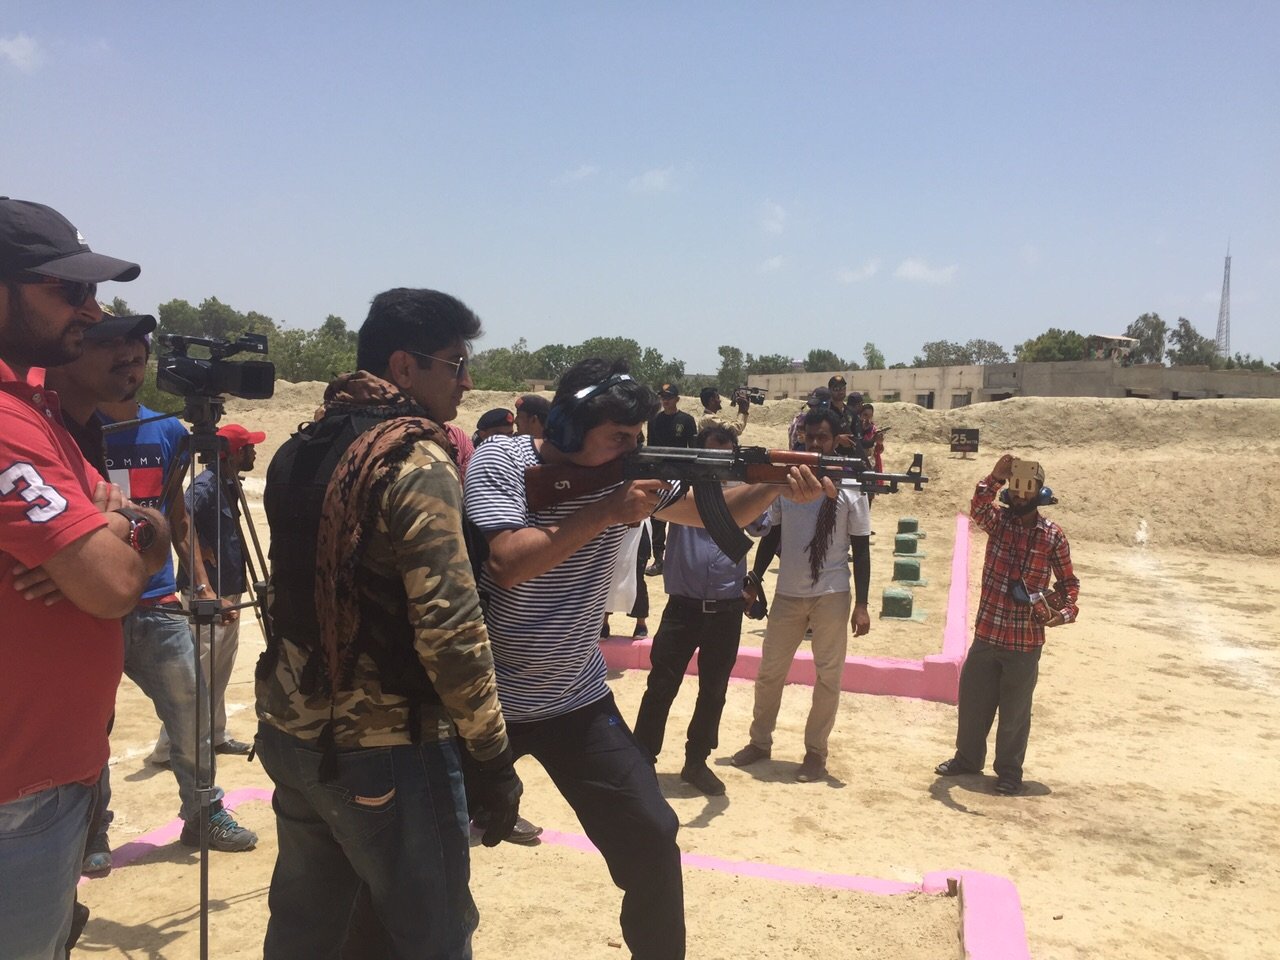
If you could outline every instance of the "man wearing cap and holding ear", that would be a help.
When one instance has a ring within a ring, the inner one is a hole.
[[[119,489],[107,484],[81,454],[58,418],[59,400],[45,389],[42,369],[67,363],[81,355],[85,333],[103,318],[95,298],[97,283],[136,279],[139,265],[92,252],[72,223],[47,206],[0,197],[0,623],[0,878],[0,956],[51,960],[65,956],[95,788],[109,751],[107,730],[122,669],[123,637],[119,618],[133,608],[150,575],[160,568],[169,552],[168,526],[158,513],[126,504]]]
[[[1013,796],[1023,792],[1023,763],[1030,730],[1032,700],[1046,628],[1073,622],[1078,614],[1079,580],[1074,576],[1067,537],[1059,525],[1039,515],[1038,507],[1056,503],[1040,463],[1002,455],[989,476],[979,482],[971,502],[971,517],[988,535],[975,635],[963,667],[959,686],[958,725],[955,755],[937,766],[934,772],[943,777],[981,773],[985,762],[987,734],[998,711],[994,768],[997,778],[996,793]],[[1006,508],[1000,510],[995,504],[998,493]]]

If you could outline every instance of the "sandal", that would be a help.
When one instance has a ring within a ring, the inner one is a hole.
[[[967,766],[960,762],[958,758],[954,757],[939,764],[935,767],[935,772],[938,776],[947,777],[963,775],[972,775],[981,773],[981,771]]]

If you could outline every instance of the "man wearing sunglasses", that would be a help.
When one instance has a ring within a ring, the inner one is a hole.
[[[1041,464],[1004,454],[989,475],[978,484],[971,502],[971,517],[988,535],[974,639],[967,656],[960,678],[956,754],[936,767],[934,772],[943,777],[981,773],[985,762],[987,737],[997,712],[999,716],[994,764],[997,793],[1008,796],[1023,793],[1023,764],[1029,735],[1033,693],[1038,677],[1038,666],[1046,629],[1076,620],[1079,580],[1074,575],[1067,536],[1059,525],[1041,516],[1038,507],[1058,502],[1045,484]],[[995,506],[998,493],[1005,509]]]
[[[498,697],[490,645],[464,537],[459,470],[442,424],[454,418],[471,381],[467,368],[468,345],[481,333],[481,321],[463,302],[436,290],[398,288],[377,295],[358,336],[357,371],[329,383],[318,418],[287,439],[268,467],[264,505],[271,532],[272,636],[256,673],[257,754],[272,780],[279,848],[270,890],[265,960],[299,960],[336,956],[355,919],[363,932],[351,945],[387,958],[469,958],[478,915],[469,890],[468,797],[488,814],[482,842],[491,847],[507,838],[516,825],[521,790]],[[463,789],[459,751],[474,759]]]
[[[58,418],[58,400],[43,386],[43,368],[68,363],[80,355],[85,333],[103,318],[94,296],[98,282],[133,280],[140,272],[138,265],[92,252],[72,223],[47,206],[0,197],[0,623],[0,867],[0,956],[51,959],[65,956],[95,786],[109,753],[107,730],[122,669],[123,645],[120,618],[135,606],[149,576],[159,570],[170,553],[167,525],[158,512],[132,506],[85,461]]]

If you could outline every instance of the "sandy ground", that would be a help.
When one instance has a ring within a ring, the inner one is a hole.
[[[996,797],[990,776],[940,781],[931,768],[951,753],[955,707],[908,699],[845,694],[825,784],[795,784],[808,688],[787,690],[772,760],[738,771],[724,759],[746,741],[752,698],[750,683],[731,683],[717,755],[728,796],[709,800],[678,781],[680,735],[692,707],[694,683],[687,682],[673,711],[659,778],[681,821],[684,850],[722,858],[908,882],[936,869],[968,868],[1010,877],[1020,891],[1032,955],[1038,958],[1270,958],[1280,953],[1280,725],[1275,704],[1280,674],[1280,523],[1276,518],[1280,455],[1280,401],[1016,400],[946,412],[883,404],[879,421],[891,426],[886,467],[904,469],[912,451],[924,451],[929,492],[878,500],[873,510],[873,598],[888,584],[896,517],[920,518],[928,584],[915,592],[924,623],[878,620],[850,653],[916,658],[940,648],[955,514],[1000,450],[1040,458],[1063,503],[1050,511],[1067,529],[1082,586],[1080,623],[1051,633],[1042,666],[1027,766],[1028,796]],[[690,957],[956,957],[957,906],[953,898],[839,892],[690,868],[685,873]],[[474,850],[472,886],[482,914],[475,954],[535,958],[626,956],[615,921],[619,896],[598,856],[551,844]],[[192,851],[174,844],[81,889],[94,914],[81,946],[103,957],[174,958],[197,956],[198,869]],[[272,814],[264,803],[247,803],[238,815],[263,836],[258,851],[211,857],[212,956],[259,956],[274,849]],[[174,817],[177,793],[171,775],[143,763],[157,724],[145,700],[125,682],[113,742],[116,847]],[[270,405],[233,404],[227,417],[270,433],[260,463],[316,403],[317,385],[283,385]],[[525,759],[526,815],[551,830],[580,835],[578,824],[535,762]],[[248,626],[229,697],[232,735],[248,739],[253,733],[251,671],[262,641]],[[757,408],[746,441],[776,446],[797,404],[780,402]],[[223,761],[218,780],[225,789],[269,785],[258,764]],[[984,452],[968,460],[946,453],[951,426],[979,426]],[[634,717],[645,676],[628,672],[612,679],[624,715]],[[472,395],[457,420],[467,427],[487,408],[510,404],[511,394]],[[971,549],[973,600],[985,538],[978,532]],[[656,629],[663,597],[659,583],[649,580]],[[629,635],[633,621],[615,614],[614,632]],[[744,644],[758,643],[759,625],[748,623]]]

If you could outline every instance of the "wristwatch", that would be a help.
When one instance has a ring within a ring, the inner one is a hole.
[[[130,547],[139,553],[147,551],[156,540],[156,528],[150,519],[140,512],[131,508],[126,507],[113,511],[127,518],[130,524],[130,529],[126,540]]]

